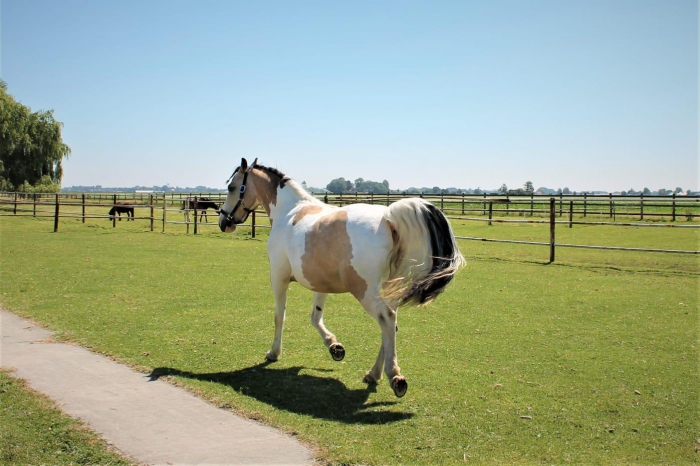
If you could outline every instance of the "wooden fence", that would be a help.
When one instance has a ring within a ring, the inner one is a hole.
[[[598,196],[590,195],[528,196],[448,194],[391,194],[354,193],[350,194],[326,194],[317,196],[326,203],[339,206],[360,202],[386,205],[406,197],[421,197],[439,207],[449,219],[492,223],[537,223],[550,224],[550,242],[535,242],[458,236],[459,239],[467,240],[549,246],[551,262],[555,260],[555,247],[563,247],[687,254],[700,254],[700,251],[582,245],[555,243],[556,226],[593,225],[680,228],[700,228],[693,220],[700,219],[700,196]],[[134,220],[147,223],[152,232],[157,228],[164,231],[172,226],[184,227],[186,233],[198,234],[205,228],[218,228],[218,213],[200,208],[200,201],[210,200],[220,205],[224,202],[226,194],[196,193],[174,193],[46,194],[0,193],[0,216],[27,216],[54,219],[54,232],[59,231],[59,219],[75,219],[84,223],[90,219],[109,220],[114,228],[123,217],[111,216],[107,213],[117,202],[134,206]],[[268,222],[258,222],[266,213],[259,209],[241,226],[250,228],[253,238],[258,228],[269,228]],[[208,221],[211,214],[216,218],[212,223]],[[188,206],[183,203],[188,199],[193,200]]]

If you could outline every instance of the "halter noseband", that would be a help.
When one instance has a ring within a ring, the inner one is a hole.
[[[244,223],[247,219],[250,213],[256,209],[249,209],[243,205],[244,196],[246,191],[246,184],[249,171],[254,167],[254,163],[245,171],[242,183],[239,189],[239,200],[230,212],[228,214],[222,207],[219,212],[227,216],[225,218],[226,225],[236,224],[240,224]],[[235,221],[233,217],[235,213],[241,206],[245,212],[244,217],[239,221]],[[230,180],[235,176],[235,172],[229,179]]]

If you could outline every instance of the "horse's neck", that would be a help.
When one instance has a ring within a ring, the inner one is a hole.
[[[294,180],[289,180],[284,185],[277,188],[277,201],[275,205],[271,207],[271,211],[270,215],[272,220],[286,216],[290,211],[296,207],[299,203],[320,202],[310,195]]]
[[[258,200],[261,204],[272,221],[284,216],[292,210],[297,205],[301,202],[320,202],[306,192],[300,184],[290,178],[278,179],[268,176],[258,176],[252,179],[256,188]]]

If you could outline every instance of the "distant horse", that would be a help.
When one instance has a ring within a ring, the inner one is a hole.
[[[134,209],[133,205],[122,203],[116,203],[109,211],[110,220],[114,220],[115,212],[119,215],[119,221],[121,221],[121,214],[126,212],[127,216],[127,220],[134,220]]]
[[[315,292],[311,319],[335,361],[344,359],[345,349],[323,323],[323,311],[328,293],[351,293],[378,323],[382,332],[382,339],[375,365],[364,375],[364,382],[375,385],[381,378],[383,369],[396,396],[405,396],[408,385],[397,363],[396,349],[397,313],[399,305],[408,304],[426,305],[436,298],[451,281],[464,262],[447,219],[435,206],[421,199],[402,199],[388,206],[353,204],[341,208],[325,204],[310,195],[296,182],[277,170],[257,164],[257,158],[250,167],[244,158],[229,180],[228,195],[220,210],[219,227],[224,232],[232,232],[261,204],[269,216],[272,226],[267,246],[271,271],[270,275],[275,302],[275,338],[271,349],[266,355],[267,360],[276,361],[280,356],[287,290],[292,280]],[[241,272],[245,273],[246,264],[239,264]]]
[[[217,212],[219,211],[219,205],[213,201],[208,198],[198,198],[195,203],[195,198],[188,198],[183,201],[182,209],[185,213],[186,220],[189,222],[189,211],[196,209],[200,212],[200,223],[203,216],[208,223],[207,209],[211,209]]]

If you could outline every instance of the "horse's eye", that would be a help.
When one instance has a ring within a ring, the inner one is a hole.
[[[230,193],[235,191],[235,189],[233,185],[229,185],[228,188],[228,192]]]

